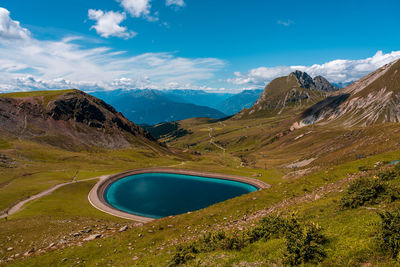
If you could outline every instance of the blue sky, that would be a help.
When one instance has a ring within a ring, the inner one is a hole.
[[[357,79],[383,65],[400,57],[400,2],[392,0],[371,1],[367,0],[339,1],[212,0],[77,0],[61,1],[1,0],[0,5],[0,91],[39,89],[56,89],[74,87],[86,90],[133,88],[177,89],[182,88],[218,91],[236,91],[246,88],[261,88],[272,79],[298,69],[308,72],[312,75],[323,75],[333,82],[345,82]]]

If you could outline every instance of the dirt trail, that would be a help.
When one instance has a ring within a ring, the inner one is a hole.
[[[214,136],[213,138],[212,133],[214,130],[213,128],[209,128],[209,132],[210,142],[209,140],[210,144],[211,144],[222,150],[223,150],[224,154],[226,151],[226,149],[219,145],[214,142]]]
[[[20,210],[25,204],[34,200],[50,194],[56,190],[64,186],[75,183],[99,179],[103,179],[109,176],[104,176],[85,179],[77,181],[76,182],[76,178],[78,174],[78,171],[73,178],[72,181],[56,185],[51,188],[41,192],[26,199],[19,202],[9,209],[4,210],[1,212],[0,219],[2,219],[6,217],[14,214]]]
[[[176,167],[185,165],[185,162],[181,162],[181,163],[173,165],[169,165],[168,167]]]

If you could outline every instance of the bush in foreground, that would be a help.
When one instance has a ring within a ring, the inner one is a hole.
[[[310,225],[301,226],[294,228],[286,233],[286,244],[285,263],[291,265],[299,265],[305,263],[317,263],[322,261],[326,256],[323,244],[328,240],[323,236],[321,227],[315,224],[308,224]]]
[[[195,259],[195,255],[200,252],[199,251],[195,244],[191,244],[187,245],[179,246],[176,248],[176,254],[175,252],[174,256],[170,262],[169,266],[177,266],[185,263],[191,260]]]
[[[380,180],[384,181],[388,181],[393,180],[398,176],[397,172],[393,170],[394,171],[389,171],[378,173],[378,175],[376,176],[378,176]]]
[[[384,181],[380,179],[370,178],[360,178],[351,182],[345,194],[341,200],[341,208],[355,208],[369,204],[375,204],[379,203],[384,200],[393,201],[399,197],[398,190]]]
[[[269,216],[260,220],[257,226],[248,230],[240,232],[234,231],[230,232],[220,231],[205,234],[199,240],[186,245],[177,247],[177,251],[171,261],[170,266],[180,265],[196,258],[196,254],[210,252],[218,250],[232,251],[234,250],[238,251],[253,243],[260,241],[265,241],[275,238],[284,238],[286,246],[285,262],[290,265],[297,265],[310,262],[315,263],[322,261],[326,254],[323,245],[326,241],[319,226],[314,224],[304,225],[300,224],[295,216],[287,218],[283,218],[279,216]]]
[[[273,216],[268,216],[261,219],[257,226],[249,230],[247,234],[250,243],[256,242],[262,239],[266,241],[272,238],[277,238],[285,234],[287,230],[290,226],[289,220],[281,217],[271,215]]]
[[[400,208],[392,212],[386,211],[382,213],[378,213],[381,220],[379,224],[378,223],[379,229],[377,238],[379,246],[386,252],[390,254],[393,258],[400,258]]]

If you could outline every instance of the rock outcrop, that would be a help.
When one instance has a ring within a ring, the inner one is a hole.
[[[307,72],[302,72],[297,70],[296,71],[292,73],[297,79],[300,85],[300,87],[308,89],[312,89],[321,91],[332,92],[340,90],[340,89],[332,85],[327,79],[322,76],[317,76],[313,78],[306,73]]]
[[[289,75],[294,75],[296,78],[298,82],[300,87],[308,89],[315,89],[314,81],[313,80],[306,72],[302,72],[302,71],[297,70],[292,73]]]
[[[326,79],[322,76],[317,76],[315,77],[314,77],[313,81],[315,88],[316,89],[322,91],[332,92],[340,90],[340,88],[338,88],[333,85]]]

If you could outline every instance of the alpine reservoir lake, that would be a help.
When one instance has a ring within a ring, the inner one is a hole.
[[[255,186],[241,182],[229,180],[188,175],[168,173],[142,173],[122,178],[110,184],[104,192],[104,200],[113,207],[124,212],[132,214],[156,219],[202,209],[212,205],[247,193],[253,192],[259,190]]]

